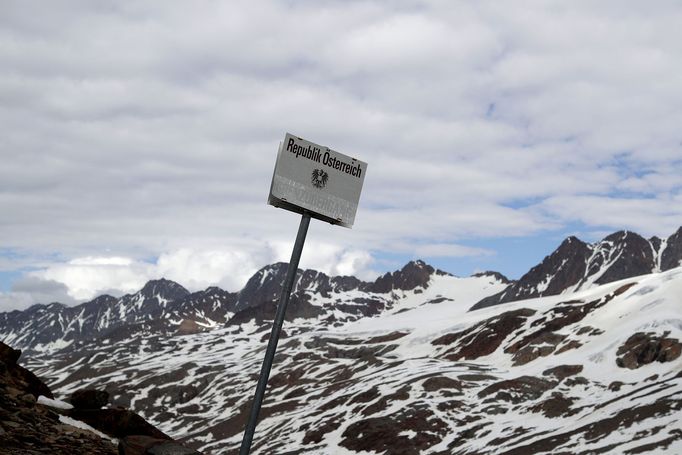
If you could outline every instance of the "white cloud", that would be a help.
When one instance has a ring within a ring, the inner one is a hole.
[[[682,67],[682,9],[671,2],[652,8],[639,2],[526,2],[522,5],[496,2],[297,2],[202,3],[200,8],[183,2],[146,3],[120,2],[106,7],[86,2],[40,6],[8,1],[0,18],[0,195],[0,234],[4,248],[25,253],[22,257],[0,257],[0,269],[38,268],[40,277],[66,283],[71,296],[91,295],[94,289],[136,290],[143,280],[165,274],[190,287],[212,282],[235,290],[251,271],[271,260],[288,260],[298,219],[264,205],[278,143],[287,130],[369,162],[369,169],[354,230],[312,226],[308,242],[321,244],[303,259],[326,272],[372,275],[373,258],[399,250],[409,256],[427,253],[455,256],[483,253],[466,245],[470,239],[538,235],[580,222],[586,231],[630,228],[665,234],[677,228],[680,212],[673,209],[681,194],[682,90],[678,80]]]
[[[120,258],[92,258],[75,259],[67,263],[55,264],[44,270],[29,272],[30,277],[53,281],[64,285],[68,291],[68,295],[73,299],[81,301],[95,297],[98,293],[117,291],[121,294],[139,290],[145,283],[152,272],[152,265],[130,260],[121,263]]]
[[[33,304],[37,303],[50,304],[48,303],[58,302],[66,304],[73,304],[77,301],[69,294],[67,286],[63,283],[52,280],[29,276],[24,276],[14,283],[10,292],[0,292],[0,311],[22,310]]]
[[[257,270],[267,264],[280,261],[288,262],[291,254],[292,243],[282,242],[273,244],[265,244],[258,250],[198,250],[185,248],[163,253],[154,262],[149,262],[122,257],[89,257],[77,258],[64,263],[53,263],[43,269],[30,272],[13,286],[12,292],[1,295],[0,309],[24,308],[33,303],[49,303],[55,301],[68,304],[85,301],[105,293],[119,296],[140,290],[147,281],[163,277],[180,283],[191,291],[202,290],[210,286],[218,286],[230,291],[238,291]],[[366,279],[373,279],[379,274],[370,268],[374,261],[369,252],[355,249],[345,249],[336,245],[312,241],[305,246],[299,267],[319,270],[332,276],[341,275],[352,275]]]
[[[416,254],[421,257],[456,257],[479,256],[487,256],[495,254],[490,250],[480,248],[476,248],[453,244],[428,244],[424,245],[421,245],[416,248]]]

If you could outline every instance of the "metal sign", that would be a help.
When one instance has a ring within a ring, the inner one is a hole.
[[[280,144],[268,200],[269,204],[299,213],[310,212],[313,217],[335,224],[350,228],[353,224],[367,168],[367,163],[287,133],[284,142]]]
[[[276,313],[244,434],[240,448],[239,455],[249,455],[283,323],[310,221],[312,217],[350,228],[353,223],[367,167],[366,163],[286,133],[285,142],[280,145],[268,200],[270,204],[303,214],[283,285]]]

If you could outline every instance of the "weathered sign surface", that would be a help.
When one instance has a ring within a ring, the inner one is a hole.
[[[279,149],[268,200],[269,204],[299,213],[307,210],[312,216],[328,222],[350,228],[353,224],[367,168],[367,163],[287,133]]]

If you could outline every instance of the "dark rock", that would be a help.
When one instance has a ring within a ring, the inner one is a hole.
[[[559,347],[555,353],[555,355],[558,355],[562,353],[572,349],[576,349],[582,346],[582,345],[583,344],[576,340],[569,340],[568,342]]]
[[[407,264],[399,271],[388,273],[380,277],[373,283],[368,284],[365,288],[367,292],[388,293],[394,290],[402,290],[406,291],[418,288],[426,288],[433,274],[438,273],[442,274],[443,272],[437,271],[431,266],[420,260],[412,261]]]
[[[654,362],[666,362],[674,360],[680,357],[682,350],[682,345],[679,340],[672,338],[667,338],[670,332],[666,332],[660,336],[653,333],[648,333],[638,332],[633,335],[618,349],[617,354],[616,364],[620,367],[631,369],[639,368],[640,366]]]
[[[677,231],[667,239],[666,246],[661,255],[661,269],[664,271],[672,269],[680,266],[682,262],[682,226]]]
[[[620,231],[607,236],[601,243],[601,249],[608,249],[610,254],[600,254],[589,266],[587,276],[593,275],[601,270],[607,262],[617,254],[617,258],[596,281],[599,285],[631,277],[651,273],[655,267],[655,260],[651,244],[638,234],[628,231]]]
[[[162,278],[157,280],[152,280],[146,283],[144,287],[141,289],[140,294],[144,297],[148,299],[160,298],[169,301],[179,300],[189,295],[189,291],[179,284],[173,281]]]
[[[274,320],[277,308],[278,301],[278,297],[270,300],[254,302],[244,309],[237,311],[233,317],[228,321],[228,325],[236,325],[246,323],[254,320],[260,324],[265,322]],[[303,293],[295,293],[291,295],[285,316],[285,320],[292,321],[297,318],[303,318],[308,319],[315,318],[323,314],[323,310],[318,306],[310,304],[310,295]]]
[[[526,364],[540,357],[545,357],[553,353],[558,345],[566,338],[566,335],[560,335],[553,332],[544,332],[535,337],[524,346],[516,351],[513,355],[513,365],[517,366]]]
[[[170,440],[171,438],[159,430],[137,414],[131,411],[123,409],[77,409],[75,408],[68,411],[68,415],[73,418],[84,422],[96,429],[112,437],[121,438],[132,435],[138,435],[149,436],[154,438]]]
[[[392,454],[401,455],[417,455],[441,441],[448,432],[450,427],[425,407],[409,407],[390,415],[365,419],[352,423],[342,434],[341,446],[354,451],[365,451],[383,453],[387,451]],[[416,434],[412,437],[402,434],[406,430],[411,430]]]
[[[576,399],[566,397],[560,393],[554,391],[549,398],[530,408],[531,412],[538,412],[543,414],[547,417],[553,418],[563,416],[569,416],[575,414],[577,410],[571,410],[571,406]]]
[[[200,325],[195,321],[190,319],[183,319],[175,332],[179,335],[188,335],[197,334],[202,332],[206,330],[205,328]]]
[[[70,402],[76,409],[99,409],[105,406],[109,403],[109,394],[106,390],[84,389],[73,392],[70,398]]]
[[[618,392],[624,384],[620,381],[614,381],[609,384],[608,389],[611,391]]]
[[[489,381],[497,379],[496,377],[486,374],[473,373],[469,374],[462,374],[458,376],[459,380],[470,382],[478,382]]]
[[[484,407],[481,411],[486,414],[493,415],[495,415],[504,414],[508,412],[508,408],[506,406],[495,404],[496,405],[491,405]]]
[[[491,277],[505,284],[513,283],[507,277],[500,273],[495,271],[486,271],[482,272],[476,273],[471,276],[476,277]]]
[[[134,435],[128,436],[121,439],[118,446],[119,455],[200,455],[200,453],[190,449],[176,442],[147,436]]]
[[[570,377],[565,379],[564,384],[568,386],[584,385],[588,385],[589,383],[588,379],[584,377],[580,376],[576,376],[574,377]]]
[[[523,376],[513,379],[500,381],[488,386],[478,393],[479,398],[486,398],[494,394],[497,400],[506,401],[516,404],[524,401],[533,400],[538,398],[547,391],[555,387],[557,382],[542,379],[531,376]]]
[[[583,369],[583,365],[560,365],[543,371],[543,376],[553,376],[558,379],[562,380],[568,377],[573,376],[580,373]]]
[[[433,341],[433,346],[457,344],[454,348],[446,351],[444,357],[450,360],[458,360],[462,359],[471,360],[490,354],[498,348],[508,335],[522,326],[530,316],[534,315],[536,311],[529,309],[520,309],[501,314],[483,321],[463,331],[442,336]]]
[[[16,365],[18,360],[21,355],[21,350],[17,350],[12,348],[4,343],[0,342],[0,359],[6,366],[10,367]]]
[[[23,392],[32,394],[36,399],[42,395],[50,398],[54,397],[48,386],[38,378],[35,374],[16,363],[21,355],[21,351],[13,349],[0,341],[0,363],[4,364],[3,382]]]
[[[49,408],[36,402],[37,395],[53,396],[45,384],[38,380],[33,373],[18,365],[20,352],[0,342],[0,365],[4,366],[0,371],[0,455],[35,455],[48,453],[54,455],[88,454],[107,455],[115,455],[115,447],[111,442],[96,435],[89,431],[76,428],[59,421],[59,416]]]
[[[445,376],[438,376],[429,378],[422,384],[423,389],[428,392],[434,392],[443,389],[450,391],[454,391],[460,394],[463,387],[462,382]]]

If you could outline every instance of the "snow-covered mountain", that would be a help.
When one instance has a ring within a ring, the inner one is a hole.
[[[572,237],[516,283],[492,271],[460,279],[417,260],[370,283],[351,277],[333,277],[311,270],[299,270],[254,443],[254,454],[335,454],[444,455],[565,453],[578,454],[682,453],[682,267],[678,267],[682,250],[682,229],[666,240],[645,239],[633,233],[618,232],[591,246]],[[28,364],[61,399],[86,386],[108,390],[112,404],[132,408],[168,434],[207,454],[237,453],[287,265],[275,263],[258,271],[238,293],[212,288],[194,294],[168,280],[151,281],[137,293],[118,298],[103,296],[78,306],[38,305],[25,311],[0,314],[0,333],[6,343],[27,350]],[[474,303],[498,299],[506,292],[524,300],[469,311]]]
[[[657,237],[646,239],[636,233],[628,231],[618,231],[593,244],[588,244],[573,236],[564,240],[556,250],[517,281],[513,282],[500,293],[486,298],[476,304],[472,309],[477,309],[508,302],[536,297],[561,294],[640,275],[668,270],[682,265],[682,226],[676,233],[663,240]]]
[[[374,316],[325,325],[325,316],[313,318],[298,317],[286,323],[255,438],[253,454],[468,454],[525,454],[548,453],[595,454],[682,453],[682,304],[682,267],[668,271],[627,279],[565,295],[539,298],[468,312],[470,302],[505,285],[487,277],[459,278],[433,273],[426,284],[406,291],[393,289],[391,305]],[[187,335],[141,332],[134,339],[120,340],[107,336],[84,345],[34,357],[29,365],[59,396],[84,387],[105,388],[115,404],[131,407],[168,434],[208,454],[236,454],[269,332],[269,321],[253,320]],[[330,301],[351,301],[364,293],[355,289],[330,291]],[[329,299],[310,299],[309,304],[321,309]]]
[[[35,305],[24,311],[0,313],[0,332],[5,343],[29,352],[50,352],[70,346],[75,347],[101,337],[126,339],[137,333],[157,332],[168,334],[183,334],[200,332],[221,325],[236,325],[251,321],[259,323],[273,318],[286,270],[286,263],[277,263],[265,267],[257,272],[238,293],[232,293],[213,287],[192,294],[176,282],[164,279],[150,281],[139,292],[118,298],[105,295],[71,308],[58,303]],[[448,276],[445,272],[437,270],[421,261],[411,261],[399,271],[385,274],[373,282],[363,282],[354,277],[330,277],[314,270],[299,270],[287,314],[287,320],[311,319],[330,326],[339,325],[358,318],[376,315],[395,305],[401,292],[426,287],[433,275]],[[482,289],[477,295],[481,298],[502,290],[507,280],[498,274],[482,274],[468,279]]]

